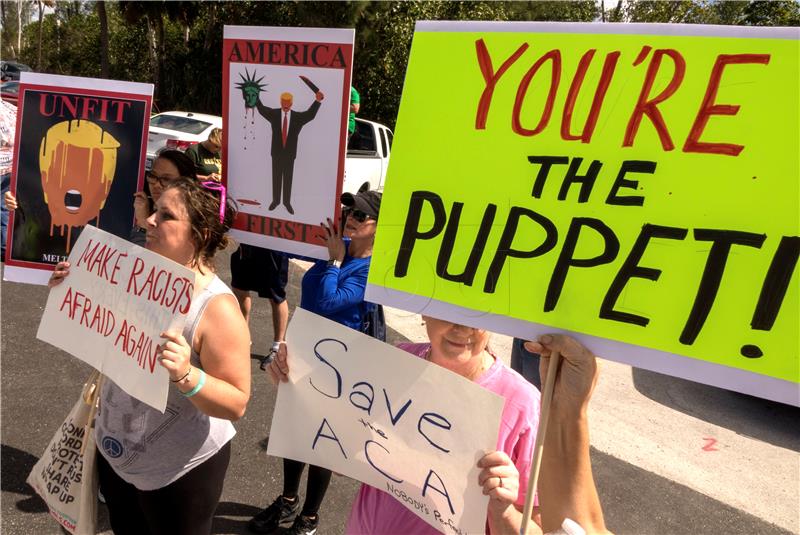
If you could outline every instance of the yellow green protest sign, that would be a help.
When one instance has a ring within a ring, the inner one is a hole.
[[[798,384],[800,380],[798,286],[800,171],[800,30],[796,28],[743,28],[704,26],[523,23],[418,23],[412,46],[368,284],[367,299],[525,338],[553,330],[573,331],[603,357],[788,403],[799,404]]]

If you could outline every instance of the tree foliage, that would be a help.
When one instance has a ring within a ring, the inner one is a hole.
[[[15,58],[34,67],[37,63],[40,28],[42,42],[40,71],[59,74],[99,77],[103,75],[103,55],[107,55],[109,78],[156,83],[155,102],[157,109],[179,109],[221,114],[221,56],[223,25],[355,28],[356,36],[353,80],[362,97],[362,116],[393,126],[399,104],[414,27],[418,20],[564,21],[604,21],[798,26],[800,22],[800,5],[793,1],[735,1],[701,0],[642,1],[620,0],[617,5],[603,12],[601,1],[387,1],[263,2],[248,0],[233,2],[144,1],[92,2],[57,0],[53,13],[31,22],[39,1],[23,0],[2,3],[2,58]],[[108,45],[101,45],[103,10],[108,24]],[[17,39],[17,18],[23,20],[23,34]],[[15,49],[18,39],[22,44],[21,50]]]

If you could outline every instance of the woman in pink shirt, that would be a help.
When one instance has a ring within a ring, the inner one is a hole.
[[[530,462],[538,424],[539,392],[519,374],[508,367],[488,349],[489,332],[429,317],[424,317],[430,343],[418,344],[399,344],[400,348],[454,372],[505,398],[496,451],[486,455],[477,463],[481,470],[478,483],[490,498],[487,515],[487,533],[518,533],[521,523]],[[400,533],[435,534],[440,533],[386,492],[363,484],[352,507],[346,532],[350,534],[396,534]],[[539,531],[532,524],[532,533]]]

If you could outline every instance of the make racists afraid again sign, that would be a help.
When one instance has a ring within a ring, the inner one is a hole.
[[[51,289],[36,337],[64,350],[94,367],[131,396],[163,412],[166,406],[169,384],[168,373],[157,361],[162,332],[171,329],[181,331],[194,294],[195,275],[192,271],[164,257],[91,226],[86,225],[69,257],[70,273],[62,283]]]

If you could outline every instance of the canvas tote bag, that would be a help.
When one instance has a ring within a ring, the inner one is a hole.
[[[78,535],[92,535],[96,534],[98,479],[95,460],[97,452],[94,435],[94,419],[98,405],[100,389],[103,377],[98,371],[93,371],[83,388],[81,396],[57,431],[27,479],[27,483],[43,498],[52,516],[69,532]]]

